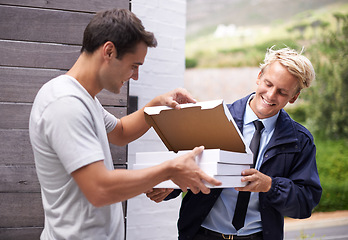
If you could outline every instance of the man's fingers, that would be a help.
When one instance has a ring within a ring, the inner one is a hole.
[[[187,192],[187,187],[185,186],[179,186],[182,191],[183,192]]]
[[[201,147],[195,147],[192,151],[192,152],[194,155],[195,156],[196,156],[202,153],[204,149],[204,146],[199,146]]]
[[[208,175],[202,171],[199,171],[197,172],[200,179],[200,180],[198,183],[197,181],[197,185],[190,188],[193,193],[196,194],[200,191],[205,194],[209,194],[211,189],[204,184],[207,184],[211,186],[218,186],[222,184],[221,182],[214,178]]]
[[[201,186],[196,188],[199,188],[200,191],[205,194],[209,194],[210,192],[210,187],[209,189],[206,185],[205,187],[205,183],[204,185],[203,183],[199,185]]]
[[[150,198],[158,195],[164,193],[162,192],[166,192],[166,189],[164,188],[154,188],[149,191],[145,192],[147,196],[148,197]]]
[[[161,202],[174,190],[172,189],[166,189],[165,191],[160,193],[155,196],[154,196],[152,200],[156,202],[157,203]]]
[[[175,100],[173,97],[168,97],[165,102],[165,105],[172,108],[180,108],[179,103],[176,101]]]
[[[174,90],[175,94],[174,99],[176,101],[180,104],[185,103],[195,103],[197,102],[187,90],[183,88],[179,88]]]
[[[200,173],[202,181],[203,180],[210,185],[215,186],[220,186],[222,183],[218,180],[208,175],[202,171]]]
[[[160,188],[158,189],[153,189],[152,191],[148,191],[146,194],[146,196],[157,203],[162,201],[174,190],[172,189],[168,189]]]
[[[180,109],[180,108],[179,104],[190,103],[195,103],[197,102],[186,89],[180,88],[178,88],[164,95],[165,101],[165,105],[171,107],[171,108]]]

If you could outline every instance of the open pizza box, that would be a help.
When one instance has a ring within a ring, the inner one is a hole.
[[[196,147],[204,145],[205,149],[196,159],[197,164],[203,169],[214,168],[208,174],[222,181],[222,186],[216,186],[221,188],[230,187],[238,187],[247,185],[240,181],[241,175],[236,173],[236,171],[231,171],[231,174],[227,174],[218,170],[224,168],[224,164],[235,165],[235,168],[244,169],[249,168],[252,163],[252,154],[237,126],[226,105],[223,100],[209,101],[185,104],[181,104],[181,109],[174,109],[165,106],[149,107],[145,108],[145,118],[148,124],[152,126],[169,151],[159,152],[148,152],[136,153],[136,159],[133,168],[138,169],[152,166],[186,153]],[[156,186],[163,188],[179,188],[171,181],[165,181]]]

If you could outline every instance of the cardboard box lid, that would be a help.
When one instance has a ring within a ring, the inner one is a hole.
[[[180,150],[191,150],[195,147],[203,145],[207,149],[218,149],[235,152],[246,153],[251,153],[250,149],[245,143],[244,139],[237,126],[226,105],[223,100],[216,100],[212,101],[185,104],[181,104],[181,109],[174,109],[165,106],[147,107],[144,109],[146,122],[152,126],[170,152],[171,151],[177,152]]]

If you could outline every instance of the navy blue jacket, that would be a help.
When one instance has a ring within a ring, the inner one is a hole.
[[[308,130],[301,125],[292,120],[288,114],[282,109],[277,120],[274,133],[268,145],[263,157],[263,162],[260,168],[260,172],[264,173],[272,178],[272,185],[270,190],[266,193],[259,193],[259,200],[263,232],[263,238],[266,240],[279,240],[283,239],[284,216],[295,218],[309,218],[313,209],[320,201],[322,190],[316,164],[316,150],[312,136]],[[201,193],[197,194],[188,191],[182,202],[178,223],[179,239],[181,240],[193,238],[213,206],[220,195],[222,189],[211,189],[211,193],[206,195]],[[250,95],[235,102],[228,107],[236,123],[242,132],[243,120],[246,104]],[[176,197],[180,194],[181,190],[174,190],[166,199],[166,200]]]

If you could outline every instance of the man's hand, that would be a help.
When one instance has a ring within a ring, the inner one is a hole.
[[[156,97],[153,99],[141,109],[129,115],[122,117],[118,122],[115,128],[108,134],[108,138],[109,142],[115,145],[123,146],[129,143],[142,136],[150,127],[145,121],[144,112],[144,107],[159,106],[168,106],[177,109],[181,109],[179,104],[188,103],[196,103],[196,101],[188,92],[188,91],[182,88],[179,88],[174,90]]]
[[[174,183],[180,187],[183,192],[186,192],[188,187],[195,195],[201,191],[205,194],[210,193],[210,188],[206,187],[203,181],[209,183],[214,186],[221,185],[221,182],[211,177],[202,171],[198,166],[195,161],[195,157],[200,154],[201,154],[204,149],[204,146],[194,148],[191,152],[186,154],[169,161],[172,166],[172,173],[170,178]]]
[[[242,182],[246,182],[246,181],[250,182],[247,186],[243,187],[236,187],[235,189],[238,191],[262,192],[267,192],[270,190],[272,183],[272,178],[262,173],[255,169],[247,169],[242,172],[242,176],[245,176],[242,178]]]
[[[146,192],[146,196],[152,200],[153,201],[157,203],[162,202],[173,190],[174,189],[158,188],[154,188]]]
[[[181,109],[180,108],[179,104],[188,103],[195,103],[197,102],[191,95],[188,91],[182,88],[177,88],[177,89],[156,97],[146,105],[147,107],[152,106],[166,106],[177,109]]]

